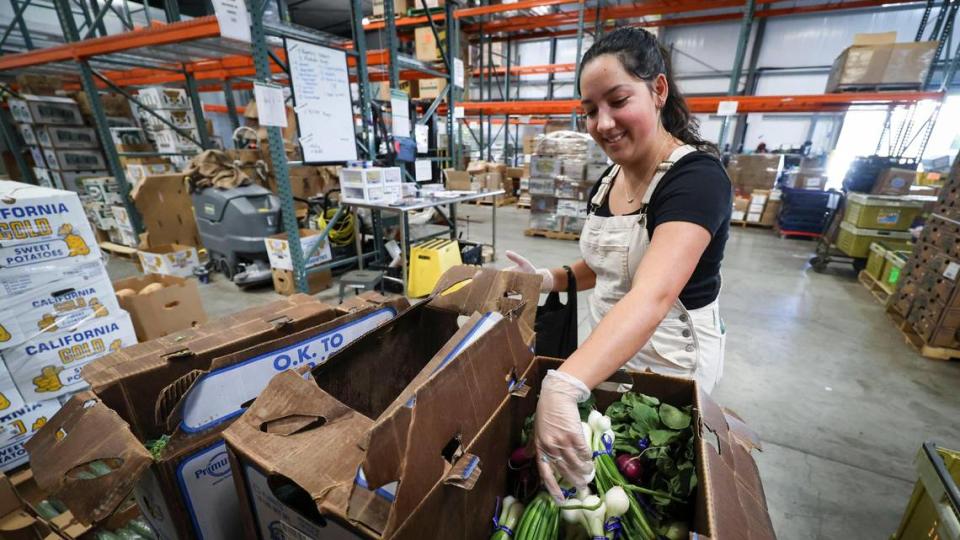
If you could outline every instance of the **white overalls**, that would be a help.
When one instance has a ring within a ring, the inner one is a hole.
[[[609,195],[613,181],[620,168],[616,165],[602,180],[597,192],[591,200],[591,210],[581,234],[580,248],[586,264],[596,273],[596,284],[588,301],[591,324],[593,329],[613,306],[628,293],[641,260],[648,248],[650,240],[646,225],[647,208],[653,193],[666,172],[674,163],[694,149],[687,144],[676,149],[658,168],[643,197],[640,212],[636,214],[607,217],[596,216],[595,211]],[[699,309],[687,310],[678,298],[647,343],[626,364],[627,369],[695,378],[706,392],[710,393],[722,374],[725,338],[717,300]]]

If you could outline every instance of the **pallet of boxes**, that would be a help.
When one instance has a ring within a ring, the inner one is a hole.
[[[94,128],[86,125],[77,102],[72,98],[57,96],[22,95],[20,99],[8,99],[11,115],[24,142],[29,149],[34,166],[33,171],[39,185],[82,193],[82,179],[106,175],[107,164]]]
[[[517,200],[514,194],[514,179],[507,175],[508,170],[516,170],[501,163],[496,163],[479,160],[468,163],[466,171],[471,177],[471,186],[477,188],[476,191],[493,191],[504,190],[505,194],[486,197],[477,201],[476,204],[485,205],[495,205],[499,207],[515,204]]]
[[[906,338],[923,356],[936,359],[960,358],[960,288],[956,285],[960,272],[960,158],[955,162],[931,214],[920,233],[919,242],[914,246],[908,259],[900,272],[896,290],[887,301],[887,311]]]
[[[46,498],[36,487],[31,471],[22,467],[29,461],[26,444],[54,415],[68,398],[88,387],[81,370],[95,359],[138,343],[129,315],[118,304],[113,287],[102,263],[100,250],[76,193],[0,180],[0,293],[4,298],[4,308],[0,318],[0,470],[11,478],[0,478],[0,489],[11,488],[22,508],[29,508],[34,519],[50,520],[41,524],[68,538],[76,537],[85,530],[70,513],[61,511],[45,512],[42,504]]]
[[[569,131],[557,131],[546,135],[538,136],[530,163],[530,176],[527,183],[530,196],[530,220],[525,235],[562,239],[578,239],[587,216],[589,192],[608,167],[607,158],[601,149],[588,135]]]
[[[749,225],[770,228],[776,224],[780,209],[781,193],[775,187],[783,167],[783,156],[778,154],[738,154],[731,158],[726,169],[735,190],[735,195],[731,217],[731,224],[745,226]]]
[[[138,91],[138,97],[145,107],[139,110],[140,123],[146,133],[146,137],[156,152],[164,154],[178,154],[167,157],[177,170],[184,170],[193,156],[202,150],[195,141],[200,142],[197,120],[191,107],[191,103],[186,90],[177,88],[147,87]]]

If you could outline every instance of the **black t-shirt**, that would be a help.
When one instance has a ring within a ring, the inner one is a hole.
[[[719,160],[714,156],[705,152],[697,151],[688,154],[676,162],[666,173],[653,193],[648,207],[647,228],[651,239],[658,224],[674,221],[690,222],[702,226],[710,232],[711,239],[688,282],[680,293],[680,300],[687,309],[696,309],[708,305],[718,297],[721,282],[720,273],[721,262],[729,231],[729,225],[732,206],[732,184]],[[594,210],[598,217],[611,217],[609,203],[606,199],[602,205]],[[599,178],[591,191],[588,201],[592,200],[600,185]],[[611,172],[612,167],[603,174]]]

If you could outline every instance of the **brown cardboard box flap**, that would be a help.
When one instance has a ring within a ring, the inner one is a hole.
[[[312,382],[289,370],[275,376],[251,407],[224,432],[224,437],[232,448],[242,452],[269,476],[280,476],[288,479],[307,491],[321,511],[346,507],[353,487],[355,475],[363,455],[357,443],[373,422],[335,399]]]
[[[130,492],[142,473],[152,462],[151,455],[129,430],[127,424],[113,411],[106,406],[91,392],[82,392],[69,400],[26,444],[36,482],[42,489],[56,495],[81,522],[88,524],[104,519],[113,513]],[[80,479],[74,469],[84,469],[89,463],[98,460],[115,465],[111,473],[91,479]]]
[[[282,333],[292,333],[334,318],[338,310],[307,295],[297,294],[280,300],[245,310],[209,323],[135,345],[97,359],[83,367],[82,375],[101,400],[129,423],[132,431],[141,439],[155,438],[168,432],[165,425],[157,424],[157,400],[171,384],[196,369],[207,370],[214,359],[277,337]],[[167,394],[165,398],[171,400],[177,397]]]
[[[534,334],[534,326],[542,276],[518,272],[500,271],[493,269],[461,265],[449,269],[440,277],[429,300],[431,305],[439,308],[459,311],[462,315],[470,315],[475,312],[485,313],[495,311],[508,315],[518,313],[525,341],[531,344]],[[453,288],[462,282],[467,284],[457,289]]]
[[[533,359],[532,353],[523,340],[517,325],[502,319],[468,347],[461,352],[456,361],[439,370],[425,369],[430,374],[428,381],[417,386],[414,406],[397,409],[399,415],[383,415],[371,430],[370,444],[363,467],[369,486],[376,487],[390,480],[400,480],[389,521],[385,524],[365,521],[366,525],[387,537],[398,528],[437,482],[448,482],[464,489],[472,488],[481,472],[477,462],[466,477],[454,480],[455,471],[469,469],[469,461],[462,461],[465,454],[452,464],[442,458],[444,450],[457,445],[463,450],[470,446],[492,414],[513,390],[515,383]]]
[[[869,33],[857,33],[854,35],[853,46],[871,46],[895,43],[897,38],[897,31],[889,31],[891,32]]]
[[[241,362],[257,355],[260,343],[252,347],[239,350],[216,358],[211,361],[208,369],[194,370],[173,382],[161,392],[156,408],[156,421],[171,432],[180,424],[186,399],[196,381],[204,374]],[[355,298],[350,302],[337,307],[337,317],[328,320],[315,327],[314,332],[320,333],[342,325],[367,314],[378,308],[388,306],[399,312],[410,305],[403,297],[386,297],[373,292]],[[293,312],[286,315],[297,318],[297,307]],[[309,305],[298,307],[307,310],[313,310]]]

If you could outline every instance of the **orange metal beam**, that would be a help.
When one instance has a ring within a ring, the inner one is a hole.
[[[529,75],[568,72],[572,72],[576,70],[576,64],[572,63],[566,64],[553,64],[526,66],[512,66],[510,70],[511,76]],[[504,76],[506,72],[506,67],[497,67],[489,69],[484,68],[483,74],[491,74],[495,76]],[[477,69],[472,70],[472,75],[477,76],[481,75],[481,71],[478,67]]]
[[[98,38],[15,54],[0,56],[0,71],[23,68],[57,62],[63,62],[122,52],[144,47],[165,45],[221,36],[216,16],[207,16],[186,21],[154,26],[105,37]]]
[[[432,14],[432,17],[425,16],[405,17],[399,17],[395,19],[395,25],[397,28],[409,26],[419,26],[428,24],[431,17],[435,23],[443,21],[446,15],[442,12]],[[370,22],[364,25],[364,31],[381,30],[385,28],[385,21],[380,20]]]
[[[600,19],[604,21],[631,19],[651,15],[665,15],[721,8],[741,8],[744,3],[738,0],[719,0],[688,2],[670,2],[665,1],[647,2],[621,6],[612,6],[601,10]],[[483,33],[514,32],[577,24],[578,14],[576,10],[534,17],[526,16],[509,17],[483,24]],[[860,8],[876,7],[895,4],[912,3],[917,0],[867,0],[835,1],[831,0],[823,3],[797,7],[768,9],[755,11],[755,17],[772,17]],[[643,22],[636,25],[657,27],[741,19],[742,15],[739,11],[705,16],[674,19],[664,19]],[[538,37],[556,37],[562,35],[570,35],[576,32],[560,30],[552,32],[541,32],[531,35],[517,36],[526,39]],[[596,21],[596,10],[587,10],[584,14],[585,23]],[[479,32],[479,24],[464,25],[464,31],[470,33]],[[771,4],[779,0],[757,0],[757,4]]]
[[[538,7],[576,3],[579,0],[525,0],[519,2],[458,9],[454,12],[454,17],[458,19],[475,16],[494,14],[524,9],[530,9]]]
[[[720,101],[738,101],[738,113],[763,112],[778,112],[782,113],[795,112],[841,111],[853,106],[879,104],[900,104],[911,103],[923,100],[941,100],[945,94],[937,92],[905,92],[836,93],[832,94],[765,96],[707,96],[689,97],[686,101],[692,113],[715,113]],[[486,113],[508,115],[550,115],[569,114],[582,111],[578,100],[551,100],[549,101],[507,101],[485,102],[464,102],[457,104],[463,107],[466,114]]]

